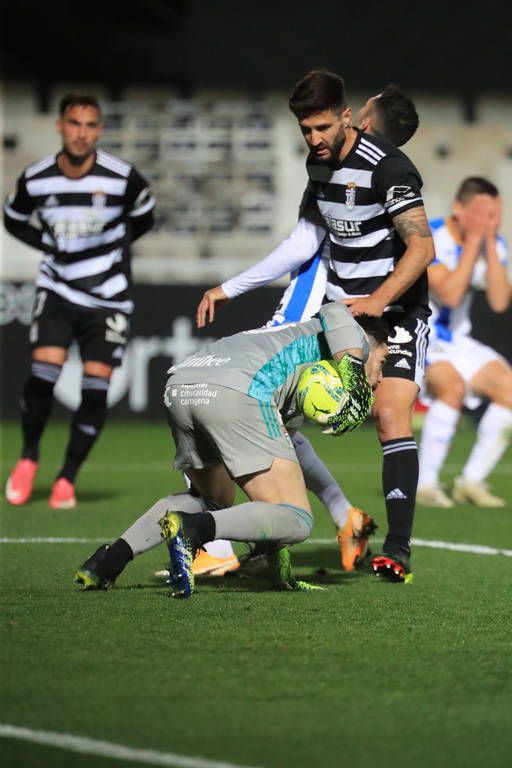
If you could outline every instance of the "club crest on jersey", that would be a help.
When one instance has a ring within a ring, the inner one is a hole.
[[[92,193],[92,204],[94,208],[101,208],[105,207],[106,203],[106,194],[100,190]]]
[[[348,182],[346,186],[346,199],[345,203],[347,208],[353,209],[355,205],[356,191],[356,184],[353,182]]]

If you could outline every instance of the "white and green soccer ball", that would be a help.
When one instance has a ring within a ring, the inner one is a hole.
[[[327,360],[322,360],[313,364],[304,370],[300,376],[297,387],[297,401],[300,409],[306,418],[318,424],[326,424],[329,417],[335,414],[343,403],[345,398],[345,394],[339,374],[331,362]]]

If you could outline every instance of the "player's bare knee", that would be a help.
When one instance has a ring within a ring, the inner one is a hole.
[[[496,404],[508,409],[512,409],[512,368],[504,363],[500,367],[498,376],[494,378],[493,383],[494,383],[493,390],[490,394],[490,399]]]
[[[466,393],[466,384],[463,378],[452,365],[446,362],[440,362],[433,365],[427,369],[426,380],[427,389],[428,393],[433,399],[437,399],[458,410],[462,407]]]
[[[490,397],[492,402],[504,408],[511,409],[512,411],[512,376],[504,387],[499,389],[492,394],[494,395]]]
[[[471,381],[471,385],[474,391],[478,394],[486,397],[497,405],[505,408],[512,409],[512,369],[508,364],[501,361],[493,361],[484,367],[475,375]]]
[[[458,410],[462,407],[466,393],[466,386],[464,380],[458,375],[454,375],[451,380],[441,387],[437,387],[437,391],[433,392],[434,396],[446,404]]]
[[[236,492],[235,491],[235,486],[228,488],[218,489],[220,491],[208,496],[208,500],[215,503],[219,508],[225,508],[233,506],[235,499]]]
[[[93,376],[105,379],[105,380],[109,381],[112,375],[114,369],[110,365],[98,362],[90,361],[86,361],[83,365],[83,369],[84,375],[89,376]]]
[[[199,469],[187,468],[185,472],[195,489],[206,499],[213,503],[218,509],[232,506],[234,502],[236,493],[236,487],[235,483],[228,473],[223,464],[218,464]]]
[[[67,358],[67,352],[64,348],[58,347],[35,347],[32,352],[32,360],[34,361],[46,363],[63,366]]]
[[[208,487],[204,487],[198,484],[196,486],[204,498],[212,508],[222,509],[233,506],[236,494],[236,488],[234,484],[225,485],[221,484],[217,488],[209,486]]]
[[[409,409],[401,407],[399,404],[387,401],[380,403],[376,403],[373,410],[373,414],[376,421],[379,438],[382,441],[398,438],[411,433],[412,427],[412,415]]]

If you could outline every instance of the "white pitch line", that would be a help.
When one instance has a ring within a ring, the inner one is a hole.
[[[0,544],[65,544],[88,543],[94,543],[105,542],[107,538],[78,538],[72,537],[68,538],[62,537],[21,537],[17,538],[1,537],[0,540]]]
[[[413,538],[411,542],[413,546],[438,549],[472,554],[487,555],[502,555],[508,557],[512,557],[512,550],[503,548],[496,548],[484,545],[472,544],[420,539]],[[47,537],[22,537],[18,538],[0,537],[0,544],[75,544],[100,543],[110,539],[107,536],[102,538]],[[305,541],[304,544],[315,545],[333,545],[335,541],[334,538],[313,538]],[[384,540],[376,538],[371,540],[378,543]]]
[[[413,546],[447,550],[465,553],[485,555],[502,555],[508,557],[512,557],[512,550],[508,549],[490,547],[485,545],[471,544],[419,539],[414,538],[410,540]],[[302,543],[308,544],[327,545],[333,543],[333,539],[309,539]],[[377,543],[384,541],[382,539],[373,539],[370,540]]]
[[[62,734],[40,730],[36,730],[5,724],[0,724],[0,737],[16,739],[81,753],[134,762],[144,763],[150,765],[167,766],[173,768],[245,768],[236,764],[214,761],[199,757],[189,757],[172,753],[132,748],[120,744],[67,734]]]
[[[417,546],[438,549],[475,554],[488,555],[503,555],[507,557],[512,557],[512,549],[495,548],[483,545],[473,545],[450,542],[418,539],[413,538],[411,542],[413,546]]]

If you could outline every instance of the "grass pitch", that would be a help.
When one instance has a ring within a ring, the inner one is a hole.
[[[341,574],[330,518],[314,500],[315,523],[311,541],[294,549],[294,564],[299,575],[328,587],[324,593],[272,593],[263,581],[235,579],[198,579],[198,593],[187,602],[172,601],[152,573],[166,563],[166,551],[159,547],[130,564],[112,591],[84,593],[72,584],[74,570],[101,542],[115,538],[158,497],[183,488],[181,477],[170,470],[172,446],[165,424],[110,423],[79,479],[77,510],[56,512],[47,508],[47,497],[67,439],[67,425],[53,424],[45,436],[41,467],[33,500],[24,508],[3,507],[1,536],[5,538],[84,538],[84,543],[4,543],[0,544],[2,605],[1,723],[100,739],[134,748],[157,750],[245,767],[281,768],[452,767],[506,766],[512,753],[511,558],[415,547],[413,561],[415,580],[411,586],[384,584],[369,574]],[[465,505],[449,510],[418,509],[414,533],[417,538],[512,549],[512,452],[508,451],[492,481],[493,491],[511,500],[505,510],[479,510]],[[374,431],[369,427],[338,441],[307,431],[354,503],[372,513],[385,532],[385,514],[380,488],[380,453]],[[3,767],[115,766],[116,761],[11,739],[0,740]],[[2,477],[4,482],[19,450],[18,426],[6,424],[3,433]],[[457,437],[445,475],[448,482],[460,468],[474,432],[467,426]],[[332,538],[333,544],[314,542]]]

